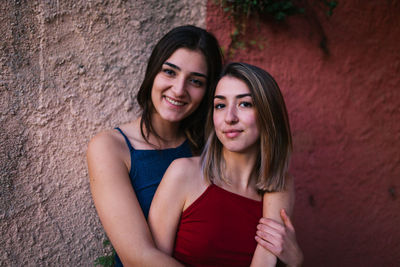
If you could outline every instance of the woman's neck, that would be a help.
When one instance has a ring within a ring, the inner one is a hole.
[[[254,167],[256,164],[257,157],[256,153],[239,153],[228,151],[223,149],[222,153],[225,161],[225,177],[228,179],[229,183],[227,186],[239,191],[243,191],[254,190],[256,181],[254,174]]]
[[[158,137],[153,133],[148,134],[148,141],[152,144],[156,146],[161,149],[175,147],[179,146],[183,141],[185,137],[184,133],[180,129],[180,122],[169,122],[161,119],[156,116],[152,116],[152,120],[151,123],[154,131],[160,137]],[[144,132],[147,136],[147,129],[144,129]]]

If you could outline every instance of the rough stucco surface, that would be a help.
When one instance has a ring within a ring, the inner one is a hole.
[[[97,257],[104,254],[102,242],[105,236],[94,209],[89,190],[85,154],[87,143],[94,134],[104,129],[114,127],[133,118],[137,110],[133,97],[143,77],[145,66],[151,50],[157,40],[174,26],[185,24],[205,25],[206,2],[202,1],[123,1],[2,1],[0,8],[0,95],[0,236],[0,266],[90,266]]]
[[[296,200],[294,218],[299,242],[305,253],[305,266],[400,266],[400,121],[400,1],[365,1],[349,0],[339,1],[339,5],[330,19],[317,12],[327,36],[330,55],[325,55],[319,47],[320,35],[318,26],[299,17],[289,19],[286,25],[277,25],[261,23],[259,28],[253,25],[248,28],[247,40],[255,40],[257,45],[264,45],[263,50],[251,46],[246,50],[237,50],[232,60],[246,61],[264,68],[275,77],[283,92],[288,108],[294,140],[294,149],[291,170],[296,179]],[[222,45],[229,46],[229,21],[224,13],[209,1],[207,12],[207,28],[216,34]]]

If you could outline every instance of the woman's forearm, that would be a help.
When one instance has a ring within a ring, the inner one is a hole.
[[[259,245],[258,244],[254,253],[252,261],[250,266],[253,267],[261,266],[264,267],[272,267],[276,266],[277,258],[276,256],[261,246]]]

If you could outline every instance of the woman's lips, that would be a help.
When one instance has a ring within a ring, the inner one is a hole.
[[[171,98],[167,96],[164,97],[166,101],[172,105],[177,106],[181,106],[185,105],[185,102],[179,101],[175,99]]]
[[[234,138],[240,135],[242,131],[242,130],[233,129],[231,130],[226,130],[222,132],[224,133],[226,137],[230,138]]]

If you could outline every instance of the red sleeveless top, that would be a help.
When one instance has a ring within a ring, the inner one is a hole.
[[[262,201],[258,201],[247,198],[225,190],[213,184],[206,189],[204,193],[189,206],[182,214],[178,228],[173,256],[186,266],[249,266],[256,247],[256,242],[254,238],[256,234],[256,227],[260,218],[262,217]]]

